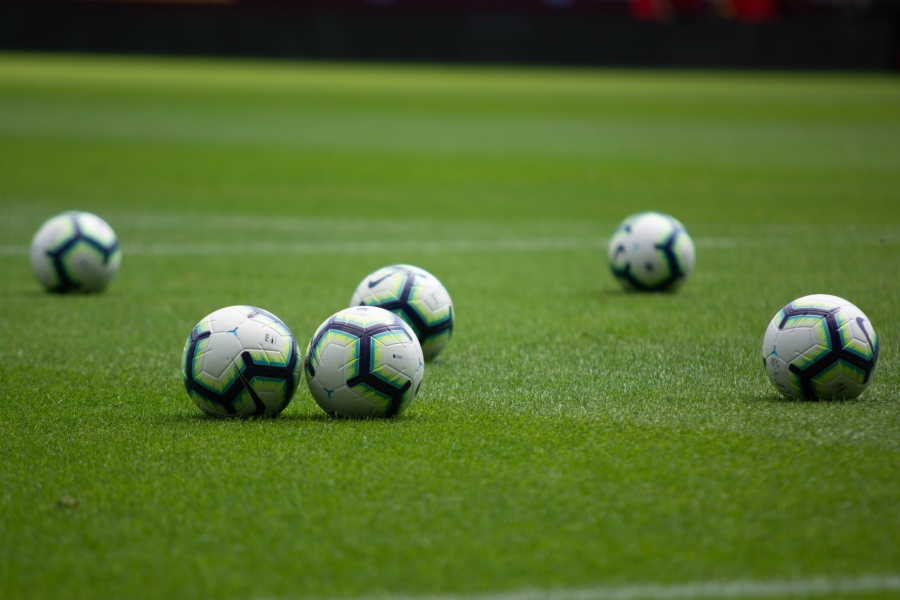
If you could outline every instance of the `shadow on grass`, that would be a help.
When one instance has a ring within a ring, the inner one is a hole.
[[[52,292],[41,289],[14,289],[4,292],[4,296],[28,298],[56,298],[63,297],[66,295],[60,293]]]
[[[794,404],[808,406],[815,406],[819,405],[828,406],[845,406],[859,403],[865,401],[860,398],[847,399],[835,398],[804,398],[788,397],[774,392],[763,396],[744,398],[744,402],[762,404],[787,405]]]
[[[591,296],[602,300],[606,299],[621,298],[638,294],[638,292],[628,291],[625,290],[620,287],[606,287],[599,290],[592,291]]]
[[[90,292],[79,290],[69,290],[65,291],[51,290],[38,289],[27,289],[10,290],[3,293],[4,296],[35,300],[42,299],[49,299],[59,302],[68,302],[89,299],[94,299],[106,297],[116,297],[116,293],[103,290]]]
[[[650,291],[640,290],[626,290],[620,287],[609,286],[593,292],[590,296],[600,299],[643,298],[675,298],[683,295],[680,291],[680,287],[670,288],[662,290],[654,290]]]
[[[172,423],[193,423],[197,424],[206,423],[212,424],[223,423],[277,423],[281,422],[292,423],[332,423],[336,424],[370,422],[391,423],[401,423],[421,420],[421,416],[417,414],[404,414],[387,419],[371,417],[355,418],[329,415],[323,412],[316,413],[286,414],[264,417],[249,416],[227,417],[218,417],[199,412],[195,414],[171,414],[162,416],[159,420]]]
[[[325,414],[291,414],[266,417],[245,416],[231,417],[218,417],[199,412],[191,414],[169,414],[160,416],[160,421],[180,423],[208,423],[212,424],[221,423],[242,423],[291,421],[310,422],[316,422],[335,421],[336,419]]]

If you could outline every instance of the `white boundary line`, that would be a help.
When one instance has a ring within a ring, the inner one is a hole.
[[[566,238],[509,238],[476,240],[470,239],[422,240],[355,242],[259,242],[255,243],[237,242],[171,242],[123,244],[123,253],[128,256],[222,256],[245,255],[337,255],[404,252],[409,253],[521,252],[576,251],[591,250],[605,252],[608,239],[600,237]],[[790,241],[784,239],[699,237],[694,240],[696,248],[713,248],[717,249],[784,246],[790,245]],[[0,256],[27,256],[29,249],[27,245],[0,245]],[[883,244],[877,240],[852,241],[830,242],[830,245],[868,247]]]
[[[617,586],[600,586],[591,588],[547,590],[529,589],[511,592],[465,595],[373,596],[368,598],[392,598],[396,600],[673,600],[699,598],[721,598],[726,599],[743,598],[804,597],[834,594],[856,594],[870,592],[900,591],[900,575],[867,575],[858,577],[838,578],[817,577],[804,579],[763,581],[751,580],[713,581],[673,584],[641,584]]]
[[[128,253],[138,255],[155,255],[180,254],[203,255],[241,254],[287,254],[300,255],[414,252],[427,253],[494,252],[535,252],[561,250],[606,249],[606,239],[589,238],[585,239],[576,238],[538,239],[458,240],[430,241],[362,242],[325,242],[228,244],[215,243],[207,244],[159,244],[135,245],[123,248]]]
[[[320,255],[410,252],[429,253],[494,252],[535,252],[567,250],[606,250],[606,238],[538,238],[530,239],[461,240],[429,241],[365,242],[303,242],[293,243],[271,242],[249,243],[173,243],[123,244],[123,254],[127,256],[206,256],[237,255]],[[0,245],[0,256],[22,256],[28,254],[29,248],[23,245]]]

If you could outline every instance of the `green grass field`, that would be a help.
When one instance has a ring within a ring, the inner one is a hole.
[[[410,67],[48,56],[0,55],[0,598],[194,598],[259,599],[510,594],[517,598],[642,598],[772,596],[897,597],[900,588],[900,79],[882,76]],[[304,384],[281,418],[226,421],[203,417],[184,392],[180,371],[181,348],[191,328],[208,312],[233,304],[259,305],[282,317],[304,345],[321,321],[344,306],[365,274],[396,261],[417,264],[441,278],[453,297],[458,320],[453,340],[427,373],[415,406],[390,421],[331,420],[315,405]],[[787,301],[814,292],[847,297],[867,313],[883,341],[876,381],[856,402],[783,401],[764,375],[759,348],[767,322]],[[50,296],[34,281],[26,254],[31,237],[45,219],[68,208],[95,211],[115,227],[123,247],[123,267],[107,293],[93,296]],[[696,273],[678,294],[639,295],[622,293],[606,267],[605,242],[618,220],[648,208],[671,213],[684,222],[698,246]]]

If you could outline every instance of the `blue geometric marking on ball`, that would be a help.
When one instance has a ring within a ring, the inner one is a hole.
[[[236,332],[237,332],[239,326],[231,330],[225,331],[228,333],[232,333],[236,339],[238,337]]]
[[[256,393],[245,374],[240,370],[238,370],[238,374],[246,390],[249,394],[254,403],[254,410],[249,414],[252,416],[261,416],[265,414],[266,409],[265,405]],[[250,357],[249,353],[246,352],[242,353],[242,357]]]
[[[330,390],[326,388],[323,385],[323,390],[328,394],[328,398],[330,399],[335,390]]]
[[[59,248],[52,251],[48,250],[46,254],[51,260],[60,283],[50,290],[56,292],[65,292],[77,287],[67,271],[63,262],[64,255],[81,240],[101,253],[104,265],[108,264],[111,257],[119,248],[118,239],[108,246],[104,246],[94,239],[83,234],[78,223],[77,216],[73,214],[69,215],[75,234]]]
[[[864,374],[863,385],[867,383],[877,362],[879,351],[877,344],[873,348],[871,359],[865,359],[854,353],[843,348],[839,327],[836,316],[842,307],[837,307],[830,309],[803,307],[795,308],[792,301],[782,309],[783,315],[782,319],[778,326],[778,330],[782,330],[791,317],[806,316],[816,316],[824,318],[830,341],[830,351],[818,360],[802,369],[793,364],[788,365],[790,372],[798,376],[800,380],[803,397],[812,400],[817,399],[812,381],[817,376],[832,366],[835,362],[842,361],[861,370]]]

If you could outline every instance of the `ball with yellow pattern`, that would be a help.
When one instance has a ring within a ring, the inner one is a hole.
[[[296,340],[288,327],[274,315],[260,308],[240,305],[221,309],[206,316],[191,332],[183,349],[182,366],[185,387],[188,394],[201,411],[214,416],[226,417],[241,416],[276,416],[289,404],[299,384],[302,360]]]
[[[454,325],[454,308],[449,294],[441,282],[428,271],[411,265],[398,264],[381,268],[364,278],[355,291],[350,302],[350,306],[375,306],[396,314],[412,328],[421,345],[426,361],[433,360],[444,348],[451,338]]]
[[[785,396],[810,399],[851,399],[859,396],[871,383],[879,358],[879,341],[872,324],[861,310],[847,300],[831,295],[817,294],[802,297],[788,304],[775,315],[767,327],[762,346],[763,361],[768,375],[774,386]]]
[[[305,368],[307,384],[314,399],[328,414],[353,417],[393,417],[407,410],[418,394],[424,375],[424,359],[421,347],[412,329],[397,315],[377,307],[362,306],[345,309],[331,316],[318,329],[312,338],[306,352]]]
[[[116,233],[102,218],[90,213],[79,211],[71,211],[55,216],[44,223],[33,238],[30,251],[31,265],[36,277],[47,290],[60,293],[73,292],[96,292],[104,290],[118,272],[121,261],[121,253]]]

